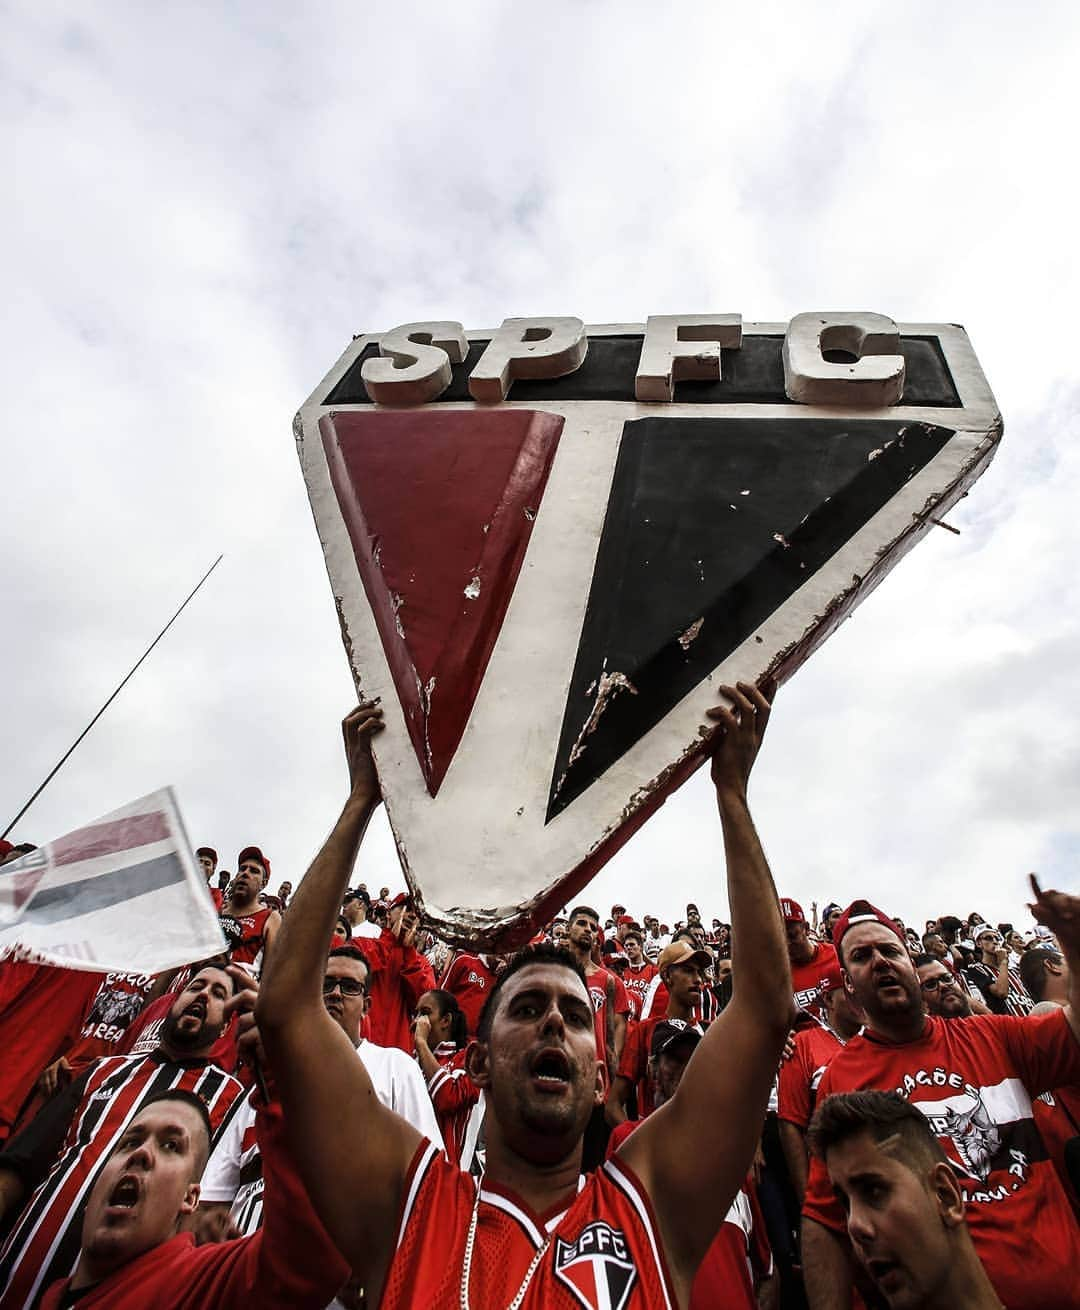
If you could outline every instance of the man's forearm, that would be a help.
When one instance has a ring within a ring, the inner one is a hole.
[[[850,1310],[851,1302],[852,1280],[850,1261],[843,1239],[829,1229],[813,1220],[803,1217],[801,1243],[802,1266],[807,1299],[811,1310]]]
[[[276,1019],[301,1002],[321,1005],[321,971],[348,879],[362,838],[377,802],[375,797],[355,790],[349,797],[337,823],[294,893],[287,918],[283,920],[260,987],[258,1012],[260,1028],[272,1025]]]
[[[776,1025],[786,1031],[790,1015],[792,988],[785,934],[770,870],[748,808],[745,792],[718,789],[717,798],[723,829],[729,900],[732,918],[732,950],[734,994],[750,999],[762,1017],[775,1018]]]

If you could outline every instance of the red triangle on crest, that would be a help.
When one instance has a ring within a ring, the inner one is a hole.
[[[435,796],[462,736],[508,607],[564,422],[559,415],[516,409],[491,411],[347,411],[322,417],[320,429],[334,488],[429,793]]]

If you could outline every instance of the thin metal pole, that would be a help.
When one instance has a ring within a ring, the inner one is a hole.
[[[8,835],[104,713],[130,679],[171,627],[220,562],[224,555],[219,555],[194,588],[123,679],[62,757],[0,836],[1,840]]]

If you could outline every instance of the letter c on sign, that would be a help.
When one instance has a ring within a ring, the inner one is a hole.
[[[872,312],[847,313],[805,313],[792,318],[784,341],[783,356],[786,395],[793,401],[809,405],[878,408],[897,404],[903,393],[906,363],[899,350],[899,331],[894,320]],[[829,362],[825,353],[836,351],[848,357],[842,362]]]

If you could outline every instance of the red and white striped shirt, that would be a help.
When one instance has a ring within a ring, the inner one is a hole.
[[[36,1304],[51,1283],[72,1274],[80,1249],[83,1212],[92,1187],[112,1150],[137,1112],[150,1097],[167,1090],[180,1089],[195,1093],[205,1101],[216,1134],[244,1091],[239,1082],[205,1060],[172,1061],[159,1051],[144,1057],[111,1056],[97,1062],[53,1104],[46,1107],[30,1127],[9,1144],[14,1163],[32,1161],[36,1147],[55,1132],[55,1121],[77,1097],[59,1153],[44,1179],[37,1186],[0,1252],[0,1310],[23,1310]]]

